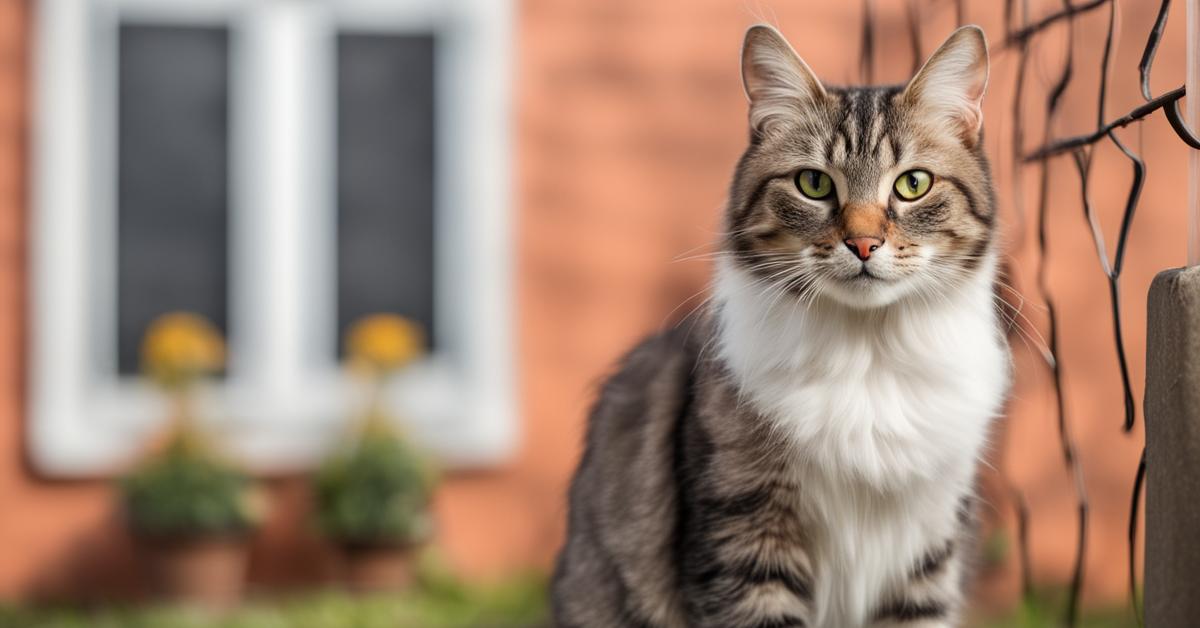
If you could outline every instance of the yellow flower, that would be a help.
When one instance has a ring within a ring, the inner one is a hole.
[[[346,343],[348,357],[352,362],[360,363],[381,371],[390,371],[405,366],[421,355],[423,350],[424,338],[420,327],[415,323],[400,316],[388,314],[375,314],[360,319],[348,330]]]
[[[198,376],[220,370],[224,364],[225,354],[224,342],[218,330],[204,318],[194,314],[182,312],[176,312],[163,315],[154,320],[145,333],[141,349],[142,366],[146,374],[168,387],[178,387],[186,384]]]

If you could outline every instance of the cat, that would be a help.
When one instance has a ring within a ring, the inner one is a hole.
[[[777,30],[760,24],[747,31],[742,52],[742,78],[749,101],[750,142],[734,173],[709,309],[636,346],[603,387],[590,415],[584,453],[570,487],[567,540],[559,556],[552,585],[553,615],[561,628],[626,627],[759,627],[956,626],[963,621],[975,526],[975,479],[991,422],[1000,411],[1011,379],[1008,347],[993,297],[999,257],[994,194],[982,145],[982,101],[988,78],[987,43],[981,28],[967,25],[954,32],[905,86],[839,88],[823,85]]]

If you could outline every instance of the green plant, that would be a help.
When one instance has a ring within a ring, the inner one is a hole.
[[[327,460],[317,472],[314,481],[317,524],[324,533],[343,542],[367,544],[380,543],[412,544],[421,541],[430,531],[428,505],[432,484],[431,474],[423,459],[401,438],[382,425],[382,418],[367,426],[353,443]]]
[[[148,328],[141,346],[142,370],[168,398],[172,413],[166,441],[118,483],[128,523],[139,533],[160,536],[220,535],[238,534],[253,526],[256,516],[250,479],[220,458],[192,417],[191,392],[202,378],[221,369],[224,361],[224,343],[217,329],[198,315],[176,312],[160,316]]]
[[[423,334],[415,323],[394,314],[375,314],[357,321],[346,333],[347,359],[352,371],[367,383],[371,392],[368,406],[351,432],[349,443],[330,457],[314,476],[315,515],[318,526],[327,535],[349,545],[410,545],[422,541],[430,532],[428,505],[433,485],[433,474],[423,458],[402,436],[392,429],[382,404],[383,390],[388,379],[419,356],[423,342]]]
[[[157,536],[212,535],[239,534],[252,527],[257,519],[250,478],[221,461],[197,441],[198,437],[184,430],[175,433],[160,452],[150,457],[119,483],[125,512],[131,527],[140,533]]]

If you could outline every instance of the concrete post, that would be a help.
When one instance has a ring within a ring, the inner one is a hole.
[[[1145,616],[1149,628],[1164,628],[1200,625],[1200,446],[1200,266],[1161,272],[1154,280],[1149,293],[1145,407],[1147,476],[1146,481]]]

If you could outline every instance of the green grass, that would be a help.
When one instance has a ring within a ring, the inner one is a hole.
[[[985,619],[977,624],[982,628],[1059,628],[1064,625],[1063,616],[1065,607],[1062,594],[1040,594],[1022,604],[1011,613],[1005,616]],[[1138,628],[1131,608],[1115,608],[1113,609],[1086,609],[1080,617],[1079,626],[1086,628]]]
[[[0,607],[0,628],[534,628],[549,625],[544,578],[536,576],[517,578],[501,585],[487,587],[467,586],[440,572],[423,570],[420,586],[405,594],[357,596],[338,591],[319,591],[296,596],[256,599],[229,613],[215,614],[186,608],[166,606],[25,609]],[[1002,617],[985,618],[968,624],[980,628],[1059,628],[1062,624],[1062,595],[1042,594]],[[1084,613],[1079,625],[1088,628],[1136,628],[1131,610],[1124,608],[1109,611],[1091,610]]]
[[[0,628],[531,628],[548,625],[544,579],[530,577],[491,587],[469,587],[445,578],[424,578],[420,587],[406,594],[357,596],[335,591],[322,591],[295,597],[254,600],[233,611],[220,614],[173,606],[109,607],[90,609],[54,608],[32,609],[0,608]]]

